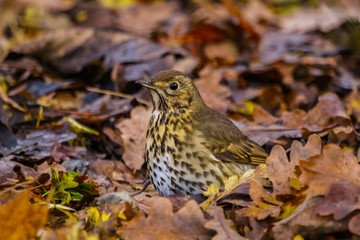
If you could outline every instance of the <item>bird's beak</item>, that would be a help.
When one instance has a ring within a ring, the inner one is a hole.
[[[139,80],[141,81],[136,81],[136,83],[141,85],[149,89],[156,90],[156,86],[155,86],[149,81],[143,81]]]

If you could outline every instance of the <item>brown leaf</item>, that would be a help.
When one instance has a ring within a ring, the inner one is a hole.
[[[284,113],[282,117],[283,123],[286,127],[299,129],[304,128],[312,132],[319,132],[327,128],[334,128],[337,133],[342,132],[347,133],[351,133],[353,130],[350,117],[346,113],[343,105],[339,98],[336,94],[332,93],[328,93],[319,97],[318,102],[314,108],[310,110],[307,114],[301,110],[295,110],[291,112]]]
[[[145,149],[145,140],[147,127],[151,114],[151,109],[147,109],[141,106],[136,106],[131,112],[131,118],[123,120],[115,126],[122,132],[121,137],[123,138],[125,151],[124,150],[123,159],[126,165],[132,169],[139,170],[145,161],[144,157]]]
[[[350,231],[355,234],[360,235],[360,214],[358,214],[354,216],[350,221],[348,226]]]
[[[229,88],[225,86],[220,84],[221,79],[222,77],[219,70],[215,70],[211,68],[207,67],[202,70],[199,74],[201,79],[195,81],[195,85],[196,85],[202,97],[207,105],[221,112],[222,113],[226,113],[227,109],[228,109],[231,101],[227,98],[230,96],[230,92]]]
[[[299,233],[304,239],[317,239],[325,234],[344,231],[347,227],[347,221],[333,221],[331,216],[324,217],[313,213],[315,207],[317,202],[322,198],[318,196],[310,195],[305,200],[289,217],[285,219],[275,223],[272,229],[272,238],[279,240],[286,240],[291,239]]]
[[[300,160],[307,160],[311,157],[315,156],[321,153],[321,146],[322,146],[321,142],[321,138],[316,134],[312,134],[308,139],[307,144],[303,147],[301,143],[298,141],[293,141],[291,148],[290,157],[290,161],[293,166],[298,166]]]
[[[30,204],[30,195],[29,191],[25,191],[16,198],[16,199],[9,203],[4,205],[0,209],[0,230],[2,239],[11,239],[15,240],[28,239],[34,239],[39,229],[43,227],[47,220],[48,210],[48,206],[44,205],[34,205]]]
[[[246,210],[246,215],[249,216],[254,217],[259,220],[262,220],[268,217],[268,216],[273,217],[277,217],[280,213],[281,209],[280,208],[282,204],[282,203],[276,200],[276,196],[274,196],[267,192],[263,187],[261,183],[257,180],[254,180],[250,182],[250,187],[249,194],[255,205],[250,205]]]
[[[204,225],[206,221],[202,212],[198,204],[192,200],[186,203],[184,207],[177,212],[173,214],[173,208],[170,200],[163,198],[158,198],[154,203],[147,217],[141,216],[133,219],[125,226],[117,231],[123,239],[140,239],[138,240],[147,239],[151,240],[154,239],[162,240],[181,239],[210,239],[214,234],[214,232],[205,228]]]
[[[303,184],[308,185],[308,189],[306,191],[307,194],[324,194],[328,193],[332,185],[340,182],[344,180],[354,184],[358,186],[360,179],[360,167],[355,156],[349,151],[343,152],[340,147],[332,144],[329,144],[324,147],[322,154],[311,157],[309,161],[300,161],[300,166],[301,172],[299,179]]]
[[[267,167],[268,175],[270,179],[273,184],[274,194],[288,194],[292,193],[294,189],[292,184],[298,182],[298,178],[295,174],[295,169],[299,164],[299,160],[307,160],[311,157],[320,154],[321,148],[321,140],[319,136],[315,134],[310,136],[306,146],[303,147],[301,143],[297,141],[293,141],[291,148],[290,157],[290,162],[288,159],[285,151],[282,147],[278,145],[273,148],[270,155],[267,159]]]
[[[267,159],[266,162],[268,173],[270,179],[273,184],[274,194],[286,194],[291,193],[291,189],[290,184],[291,177],[293,177],[295,168],[290,163],[287,157],[285,150],[281,146],[277,145],[273,147],[270,155]]]
[[[315,208],[315,213],[325,216],[333,214],[334,220],[340,220],[347,216],[350,213],[357,209],[360,209],[360,202],[358,198],[360,194],[360,184],[356,185],[352,183],[344,181],[333,184],[330,189],[323,199],[319,200]]]
[[[221,240],[226,239],[233,240],[237,239],[241,240],[245,238],[238,234],[235,230],[234,225],[232,221],[225,218],[224,213],[222,208],[218,207],[213,204],[208,208],[207,213],[209,213],[213,218],[212,220],[208,221],[205,225],[206,228],[211,229],[216,231],[218,233],[211,239],[214,240]]]

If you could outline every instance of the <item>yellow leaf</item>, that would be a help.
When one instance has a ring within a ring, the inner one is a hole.
[[[86,133],[95,135],[99,135],[99,132],[82,124],[78,122],[74,119],[69,117],[64,117],[64,120],[68,121],[71,125],[72,123],[72,128],[75,132],[80,133]]]
[[[102,213],[101,220],[102,218],[102,222],[106,222],[110,217],[111,213],[105,214],[107,213],[103,211]]]
[[[291,177],[290,180],[290,186],[296,190],[301,190],[305,185],[301,183],[298,179],[299,178]]]
[[[239,178],[238,175],[234,175],[230,177],[229,178],[224,180],[225,187],[225,191],[229,190],[233,188],[238,185]]]
[[[293,240],[304,240],[304,239],[299,233],[298,235],[294,236]]]
[[[30,191],[24,191],[14,200],[4,205],[0,209],[0,227],[1,239],[10,239],[14,240],[29,239],[35,239],[38,231],[40,229],[44,226],[47,220],[48,214],[48,206],[44,205],[32,205],[30,202]]]
[[[248,115],[252,115],[254,111],[255,106],[257,106],[257,104],[252,101],[246,101],[238,110],[238,112],[244,114]]]
[[[123,211],[119,211],[118,215],[116,216],[119,218],[125,220],[127,220],[127,218]]]
[[[92,207],[87,210],[86,211],[87,214],[90,215],[88,219],[86,220],[92,224],[90,225],[98,226],[100,223],[100,214],[97,208],[93,207]]]
[[[209,196],[213,196],[219,193],[219,189],[216,185],[212,184],[208,186],[207,191],[203,191],[202,193],[203,195],[208,197]]]

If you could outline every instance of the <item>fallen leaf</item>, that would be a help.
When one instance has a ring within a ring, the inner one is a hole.
[[[137,106],[131,111],[131,115],[130,119],[125,119],[116,124],[116,128],[121,131],[121,136],[123,140],[124,144],[124,149],[123,159],[126,165],[132,169],[137,170],[141,168],[145,161],[144,157],[145,151],[145,143],[147,126],[152,112],[151,109],[147,109],[141,106]]]
[[[360,235],[360,214],[358,214],[354,216],[350,221],[348,226],[350,231],[355,234]]]
[[[237,239],[241,240],[246,239],[243,237],[235,231],[234,224],[231,220],[225,218],[224,213],[222,208],[216,206],[216,205],[212,204],[207,210],[207,213],[211,215],[213,218],[205,224],[205,227],[209,229],[215,230],[217,232],[215,236],[211,239],[214,240],[221,240],[226,239],[233,240]]]
[[[254,217],[259,220],[262,220],[270,216],[271,217],[276,217],[280,214],[281,210],[281,208],[280,208],[282,204],[281,202],[276,200],[276,196],[272,195],[264,189],[261,183],[257,180],[252,180],[250,183],[250,187],[249,194],[251,198],[253,201],[254,205],[250,205],[246,210],[246,215],[252,217]]]
[[[333,215],[334,220],[340,220],[342,219],[352,212],[360,208],[360,200],[358,196],[360,195],[360,184],[356,185],[352,183],[345,181],[341,181],[334,184],[330,187],[329,192],[325,196],[325,197],[317,202],[314,212],[319,214],[323,216]]]
[[[36,237],[39,229],[45,226],[47,220],[48,210],[48,206],[44,205],[34,205],[30,204],[30,191],[25,191],[16,198],[16,199],[4,205],[0,209],[0,226],[1,238],[6,239],[18,240],[25,239],[32,239]]]
[[[345,181],[359,185],[360,179],[360,166],[358,163],[356,158],[351,151],[343,152],[340,147],[333,144],[329,144],[324,147],[322,154],[311,157],[308,161],[301,160],[300,163],[301,174],[299,178],[300,182],[308,186],[308,189],[304,190],[308,194],[327,194],[333,184],[340,183],[341,181]]]
[[[198,204],[192,200],[186,203],[185,206],[175,213],[173,213],[173,208],[170,200],[163,198],[158,198],[151,208],[147,217],[142,216],[136,217],[123,227],[118,230],[118,234],[124,239],[140,239],[138,240],[147,239],[151,240],[154,239],[162,240],[181,239],[208,239],[214,236],[214,231],[206,229],[204,226],[206,221],[202,212]]]
[[[273,185],[274,194],[287,194],[291,193],[290,181],[293,176],[294,178],[294,172],[295,168],[290,163],[287,157],[285,150],[281,146],[277,145],[272,148],[270,156],[266,160],[268,175]]]
[[[315,207],[317,203],[321,198],[321,196],[313,195],[309,195],[301,205],[287,218],[275,223],[271,231],[272,238],[279,240],[284,240],[293,239],[297,234],[301,234],[305,239],[319,239],[319,237],[328,234],[345,231],[347,228],[347,221],[335,221],[329,216],[320,216],[313,213]]]
[[[298,141],[293,141],[291,148],[290,157],[290,161],[293,166],[299,166],[299,165],[300,160],[307,160],[311,157],[315,156],[321,153],[321,150],[322,146],[321,139],[317,134],[311,134],[313,135],[309,136],[308,140],[305,146],[301,146],[303,145]]]
[[[228,99],[231,94],[229,88],[225,86],[220,84],[220,82],[222,77],[220,71],[207,67],[202,70],[199,74],[200,78],[197,80],[195,80],[195,84],[199,91],[205,103],[210,107],[214,108],[222,113],[226,113],[226,112],[230,105],[230,100]]]

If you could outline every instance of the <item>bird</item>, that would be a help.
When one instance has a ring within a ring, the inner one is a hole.
[[[265,162],[268,155],[263,148],[246,136],[224,115],[206,105],[192,79],[181,72],[174,70],[164,70],[157,73],[149,80],[138,81],[138,83],[150,90],[153,107],[146,134],[145,157],[150,179],[155,189],[160,196],[183,195],[191,195],[198,194],[206,190],[209,185],[213,184],[224,191],[224,180],[234,175],[242,175],[245,171]]]

